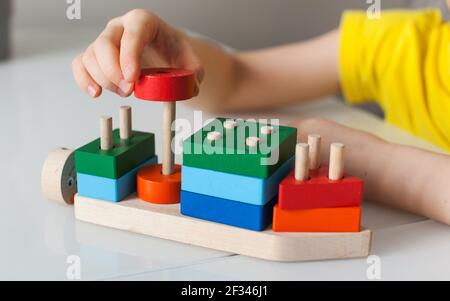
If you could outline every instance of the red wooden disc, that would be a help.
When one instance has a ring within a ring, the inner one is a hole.
[[[135,97],[139,99],[153,101],[175,101],[186,100],[195,97],[196,87],[195,76],[193,72],[185,69],[165,68],[151,68],[147,69],[142,69],[139,80],[135,82],[134,91]]]

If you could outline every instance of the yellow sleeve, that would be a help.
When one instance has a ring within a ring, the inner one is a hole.
[[[340,31],[340,49],[339,58],[340,82],[344,98],[350,103],[359,103],[370,100],[378,102],[385,112],[385,117],[387,121],[405,129],[450,151],[450,66],[449,62],[450,50],[450,26],[442,22],[440,12],[436,10],[423,10],[421,11],[384,11],[379,19],[369,19],[364,11],[348,11],[342,16]]]

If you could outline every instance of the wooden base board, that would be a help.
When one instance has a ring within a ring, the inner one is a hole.
[[[88,198],[75,195],[75,217],[79,220],[113,228],[204,247],[274,261],[300,261],[364,257],[369,255],[371,240],[371,230],[366,230],[356,233],[276,233],[270,230],[259,232],[248,230],[188,217],[181,215],[179,204],[169,205],[161,205],[146,203],[133,196],[119,203],[115,203]]]

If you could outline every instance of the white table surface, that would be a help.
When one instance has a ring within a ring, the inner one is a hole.
[[[81,262],[81,280],[105,279],[116,280],[349,280],[367,280],[366,273],[368,265],[365,258],[360,259],[299,263],[276,263],[177,243],[79,222],[74,219],[73,208],[45,201],[40,188],[40,172],[45,157],[51,149],[61,146],[76,148],[98,136],[98,119],[100,115],[110,114],[117,119],[119,106],[125,104],[133,105],[135,129],[157,132],[157,153],[161,154],[161,106],[156,103],[144,103],[129,99],[125,100],[108,93],[98,101],[92,101],[74,86],[70,68],[71,59],[95,36],[94,32],[79,33],[47,34],[32,32],[19,32],[14,39],[14,59],[0,64],[0,90],[1,114],[0,125],[4,135],[0,150],[0,194],[0,280],[12,279],[65,280],[68,255],[79,255]],[[374,230],[372,254],[380,256],[382,279],[450,279],[450,228],[418,216],[370,203],[364,203],[363,225]],[[362,111],[348,107],[332,99],[326,99],[292,109],[268,114],[286,121],[297,117],[321,116],[358,128],[367,130],[389,140],[436,150],[434,147],[399,130]],[[178,108],[177,116],[193,120],[193,110],[183,103]],[[205,118],[213,116],[204,113]]]

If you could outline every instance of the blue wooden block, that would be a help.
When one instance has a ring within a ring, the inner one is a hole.
[[[200,194],[185,191],[181,191],[181,214],[193,217],[246,229],[258,231],[263,231],[272,223],[273,207],[277,200],[277,196],[263,206],[254,205],[246,203],[229,200]]]
[[[78,194],[81,196],[114,202],[118,202],[122,200],[132,193],[136,192],[136,175],[139,169],[144,166],[157,163],[157,156],[153,156],[152,158],[139,165],[118,179],[114,179],[90,175],[81,173],[77,173]]]
[[[182,190],[195,193],[217,197],[229,200],[237,201],[255,205],[264,205],[276,196],[278,192],[278,187],[283,178],[291,171],[294,165],[294,156],[286,162],[268,178],[264,178],[252,177],[193,167],[187,166],[182,166]]]

